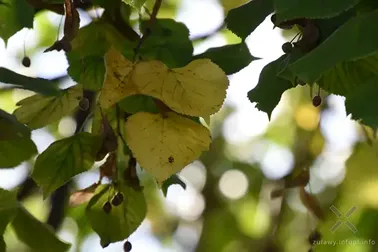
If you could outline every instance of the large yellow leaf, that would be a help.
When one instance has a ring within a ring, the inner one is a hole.
[[[223,70],[213,63],[208,59],[199,59],[193,61],[186,66],[181,68],[169,69],[161,62],[156,60],[143,62],[136,64],[132,74],[132,81],[137,87],[139,93],[157,98],[165,103],[169,107],[176,112],[192,116],[205,116],[210,115],[218,111],[221,107],[224,101],[229,82],[227,77]]]
[[[194,60],[186,66],[181,68],[170,69],[163,63],[157,60],[147,61],[142,61],[135,64],[125,58],[114,49],[110,49],[105,56],[106,72],[103,91],[100,98],[100,106],[106,109],[112,106],[123,98],[135,94],[141,94],[151,96],[160,100],[173,110],[179,113],[194,116],[201,116],[205,117],[218,111],[221,107],[225,98],[229,82],[227,77],[223,70],[208,59],[202,59]]]
[[[208,150],[211,140],[210,132],[207,128],[197,123],[192,120],[179,115],[173,112],[169,112],[164,116],[160,114],[154,114],[146,112],[138,112],[128,118],[125,127],[126,140],[133,154],[138,162],[145,170],[156,178],[160,182],[166,180],[173,174],[179,171],[196,159],[200,156],[202,152]]]
[[[104,59],[106,68],[103,88],[99,100],[101,108],[107,109],[111,107],[125,97],[132,95],[136,93],[135,87],[130,83],[130,74],[133,68],[133,63],[125,58],[115,49],[111,48],[105,55]]]

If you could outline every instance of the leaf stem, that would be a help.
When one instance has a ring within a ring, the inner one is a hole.
[[[148,23],[144,33],[140,39],[139,40],[137,45],[134,50],[134,62],[137,56],[141,46],[148,36],[151,34],[152,28],[156,20],[157,15],[162,3],[162,0],[156,0],[151,14],[150,17],[149,23]]]
[[[126,142],[121,132],[120,125],[120,118],[121,114],[120,109],[118,104],[116,104],[116,111],[117,127],[117,133],[119,137],[120,137],[122,142],[124,146],[121,147],[125,148],[123,147],[126,146]]]

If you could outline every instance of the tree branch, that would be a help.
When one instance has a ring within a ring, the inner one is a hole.
[[[68,200],[69,189],[71,185],[71,182],[69,182],[59,188],[55,191],[53,193],[51,197],[51,207],[48,218],[46,223],[51,226],[54,230],[58,230],[62,223],[64,219],[65,215],[65,208],[67,204]],[[90,105],[87,110],[78,110],[75,115],[76,127],[75,134],[79,133],[84,127],[87,120],[86,120],[90,113],[93,107],[95,95],[97,93],[87,90],[83,90],[83,98],[88,100]]]
[[[119,6],[115,8],[106,9],[103,15],[106,19],[109,22],[126,38],[131,41],[136,41],[140,38],[137,32],[131,27],[126,23],[124,21],[121,14],[121,10],[120,6],[123,2],[119,1]]]

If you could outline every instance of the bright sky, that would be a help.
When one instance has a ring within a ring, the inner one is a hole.
[[[227,118],[224,124],[223,133],[227,141],[234,144],[241,143],[248,139],[254,138],[265,132],[269,122],[266,114],[257,110],[249,101],[246,95],[249,90],[256,86],[260,72],[264,65],[282,55],[281,46],[285,41],[278,29],[274,30],[269,18],[246,40],[252,55],[263,59],[253,62],[244,69],[230,77],[230,85],[227,95],[226,104],[233,107],[237,110]],[[331,109],[322,114],[321,127],[329,143],[327,150],[316,163],[314,171],[314,181],[333,180],[342,177],[345,159],[352,143],[358,139],[354,123],[346,116],[343,97],[331,96],[330,101]],[[49,78],[66,73],[67,63],[63,52],[38,53],[32,59],[32,65],[31,69],[25,69],[14,56],[23,49],[25,30],[10,38],[7,50],[5,50],[4,42],[0,41],[0,66],[4,66],[20,73]],[[201,215],[204,205],[202,196],[199,192],[203,186],[206,174],[199,161],[181,171],[181,176],[190,182],[187,191],[172,185],[166,200],[168,209],[188,220],[194,219]],[[178,21],[184,22],[190,30],[192,36],[208,33],[218,27],[223,21],[223,11],[216,0],[184,0],[177,16]],[[279,178],[286,174],[290,171],[293,160],[291,152],[277,145],[270,143],[266,154],[256,156],[262,164],[263,171],[268,178]],[[131,236],[130,240],[133,245],[133,252],[156,251],[188,251],[175,241],[170,248],[165,248],[151,235],[148,222],[144,222],[142,226]],[[226,196],[233,198],[241,197],[247,189],[248,185],[244,174],[236,172],[223,175],[228,180],[222,178],[219,186]],[[0,171],[0,187],[7,188],[12,188],[20,183],[28,173],[24,164],[16,168]],[[98,235],[94,235],[88,238],[81,249],[83,251],[121,251],[122,243],[113,244],[104,250],[100,247]],[[32,137],[42,153],[55,139],[42,128],[33,132]],[[198,241],[199,233],[190,226],[180,225],[175,235],[178,239],[184,236],[187,241],[186,245],[194,245]],[[227,41],[221,36],[214,36],[195,48],[195,53],[200,53],[211,47],[224,45]],[[79,176],[78,183],[84,187],[98,178],[91,174],[86,176]],[[27,47],[32,45],[35,32],[29,31],[27,35]],[[74,237],[72,233],[62,232],[60,236],[70,242]],[[323,182],[317,182],[311,189],[319,192],[324,186]],[[15,92],[14,99],[18,100],[25,96],[25,92]],[[273,114],[273,119],[279,112],[281,105],[288,101],[283,100]],[[239,181],[240,186],[236,188],[226,181]],[[57,23],[61,20],[58,15],[51,15],[52,20]],[[88,24],[88,20],[82,20],[81,26]],[[262,142],[256,144],[264,147],[265,143]]]

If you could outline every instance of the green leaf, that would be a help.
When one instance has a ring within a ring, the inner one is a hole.
[[[125,3],[129,5],[139,11],[140,11],[144,4],[145,4],[146,0],[121,0]]]
[[[44,96],[37,94],[19,101],[17,105],[22,107],[17,108],[13,113],[20,122],[28,125],[30,128],[35,129],[40,128],[56,121],[72,113],[74,109],[78,107],[78,103],[82,97],[83,91],[82,87],[80,85],[76,85],[76,86],[63,90],[59,96]]]
[[[167,194],[169,186],[173,185],[174,184],[180,185],[183,189],[186,189],[186,185],[185,182],[182,181],[178,175],[175,174],[173,175],[163,182],[162,189],[164,196],[167,196]]]
[[[102,89],[105,74],[104,55],[111,46],[113,46],[123,53],[125,57],[132,58],[132,50],[133,46],[110,24],[104,21],[96,21],[80,29],[77,35],[72,42],[72,50],[66,54],[69,63],[69,67],[67,70],[72,79],[81,84],[86,89],[97,91]]]
[[[86,132],[82,132],[71,137],[56,141],[52,144],[42,153],[37,157],[33,171],[31,176],[43,190],[43,197],[45,198],[55,190],[66,183],[74,176],[90,169],[94,165],[96,154],[99,149],[101,142],[101,137]]]
[[[163,61],[169,68],[182,67],[188,64],[192,58],[193,50],[193,45],[189,38],[189,30],[183,23],[177,22],[172,19],[157,19],[154,25],[151,33],[143,43],[139,51],[143,58],[144,59],[154,59]],[[148,25],[148,21],[143,21],[141,24],[141,29],[144,30],[145,26]]]
[[[31,134],[30,130],[24,125],[18,122],[14,116],[9,114],[2,110],[0,110],[0,168],[11,168],[18,165],[22,162],[31,158],[35,154],[37,154],[37,149],[34,143],[30,138]]]
[[[8,39],[13,35],[24,27],[31,28],[33,27],[33,22],[34,10],[31,5],[26,2],[26,0],[2,0],[0,6],[0,37],[7,43]]]
[[[33,216],[25,209],[22,207],[18,209],[15,217],[12,222],[13,228],[19,240],[20,240],[34,250],[40,252],[52,252],[50,251],[59,252],[64,252],[68,251],[71,245],[63,242],[57,238],[53,231],[46,225],[42,223]]]
[[[293,87],[292,83],[285,79],[278,77],[277,74],[283,70],[286,66],[287,62],[287,55],[284,55],[276,60],[266,65],[261,72],[257,86],[255,88],[248,92],[248,97],[251,102],[255,102],[257,103],[256,107],[260,110],[265,112],[267,112],[269,119],[273,110],[279,102],[283,93],[287,90]]]
[[[294,86],[298,84],[295,83],[296,76],[293,72],[289,67],[290,64],[296,61],[305,55],[299,48],[294,47],[291,53],[287,54],[286,58],[284,59],[280,69],[283,68],[283,69],[278,72],[277,76],[281,78],[283,78],[290,81]]]
[[[324,73],[322,77],[317,81],[318,85],[323,89],[331,93],[339,95],[346,95],[354,91],[358,86],[363,85],[378,73],[378,55],[372,56],[358,60],[340,63],[331,69]]]
[[[233,74],[239,71],[247,66],[254,60],[259,59],[252,56],[246,44],[244,42],[239,44],[227,45],[221,47],[211,48],[201,54],[194,56],[194,59],[207,58],[209,59],[220,67],[221,67],[224,72],[228,75]]]
[[[326,71],[333,67],[337,64],[349,60],[353,60],[371,55],[378,52],[378,35],[374,32],[372,30],[378,22],[378,10],[352,18],[330,36],[327,40],[305,56],[291,65],[290,68],[299,76],[304,80],[310,83],[314,82]]]
[[[0,237],[3,235],[5,230],[7,226],[13,219],[17,210],[20,206],[17,200],[16,199],[16,191],[8,191],[0,188]]]
[[[361,120],[362,123],[371,127],[375,129],[378,128],[378,110],[377,112],[378,104],[378,100],[376,98],[378,91],[378,74],[372,78],[365,84],[359,86],[351,92],[346,96],[346,102],[345,102],[347,114],[352,114],[352,118],[355,120]]]
[[[147,208],[143,192],[135,190],[130,185],[124,184],[119,184],[119,191],[123,193],[124,197],[122,204],[116,207],[112,205],[111,211],[107,214],[103,209],[103,205],[113,198],[111,197],[117,192],[109,185],[102,185],[97,188],[96,193],[87,205],[86,212],[87,216],[94,231],[100,236],[102,247],[106,247],[108,244],[126,239],[137,229],[144,219],[146,215]]]
[[[0,240],[0,252],[6,252],[6,245],[3,237],[1,235]]]
[[[57,87],[53,82],[46,79],[38,78],[34,78],[22,75],[14,72],[6,68],[0,67],[0,82],[16,85],[17,88],[25,89],[29,90],[45,95],[56,95],[60,92],[59,91]]]
[[[139,112],[145,111],[146,112],[156,113],[159,111],[158,110],[154,101],[154,98],[144,95],[138,95],[140,94],[136,95],[129,96],[120,101],[118,104],[125,112],[132,114]]]
[[[298,0],[274,0],[274,4],[275,10],[277,14],[277,20],[280,21],[291,20],[297,18],[307,18],[311,19],[324,18],[328,18],[336,16],[350,9],[362,0],[331,0],[333,1],[315,0],[306,1]]]
[[[105,73],[104,60],[103,56],[89,56],[82,59],[82,61],[76,60],[72,60],[72,58],[69,58],[72,63],[68,70],[68,74],[79,83],[83,84],[83,87],[89,90],[97,91],[101,89],[103,84],[104,78]]]
[[[241,6],[237,8],[230,10],[225,20],[228,29],[238,36],[244,40],[264,21],[266,17],[274,11],[273,0],[253,0],[248,3]]]

